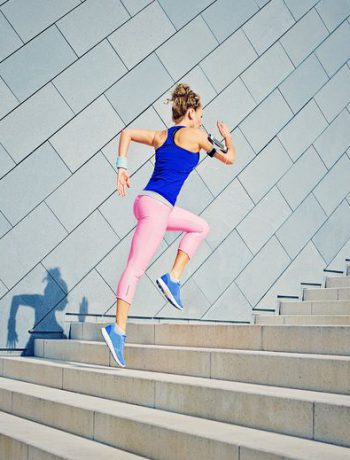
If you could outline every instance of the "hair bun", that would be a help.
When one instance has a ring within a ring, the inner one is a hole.
[[[188,84],[184,83],[179,83],[174,90],[172,94],[173,101],[176,97],[179,97],[188,96],[191,92],[190,86]]]
[[[201,101],[200,96],[193,91],[187,83],[182,82],[177,84],[171,94],[171,99],[167,98],[167,102],[165,103],[173,102],[172,109],[172,117],[174,121],[177,121],[183,117],[186,113],[189,108],[192,108],[196,110],[201,106]]]

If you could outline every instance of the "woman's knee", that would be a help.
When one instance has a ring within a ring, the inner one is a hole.
[[[210,229],[210,227],[207,221],[203,219],[202,220],[202,232],[205,238],[208,234]]]
[[[140,264],[138,265],[129,261],[125,269],[125,272],[129,278],[133,278],[139,280],[144,274],[146,270],[146,267],[142,264],[141,266]]]

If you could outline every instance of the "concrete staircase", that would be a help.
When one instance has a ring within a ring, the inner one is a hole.
[[[267,325],[263,321],[276,320],[266,315],[257,316],[257,324],[209,324],[153,322],[128,322],[125,354],[126,368],[118,367],[103,340],[100,329],[104,322],[71,322],[70,340],[35,339],[35,357],[12,356],[0,357],[0,458],[8,460],[23,459],[130,459],[134,458],[223,460],[227,459],[254,460],[286,459],[325,460],[350,459],[350,325],[346,322],[350,311],[350,276],[330,278],[323,289],[306,289],[303,302],[281,302],[281,323]]]
[[[279,303],[279,315],[255,314],[255,324],[262,324],[309,325],[350,325],[350,268],[348,265],[345,270],[346,276],[341,276],[325,277],[324,282],[324,286],[319,288],[303,288],[302,301],[294,301],[286,300]]]

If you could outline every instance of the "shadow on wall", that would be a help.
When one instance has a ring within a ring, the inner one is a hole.
[[[21,355],[34,356],[34,338],[58,338],[63,339],[68,338],[63,328],[62,329],[65,308],[68,303],[67,285],[61,277],[59,268],[49,269],[43,280],[47,282],[45,289],[43,294],[25,294],[17,295],[12,298],[8,319],[7,332],[7,342],[6,347],[10,349],[15,348],[18,341],[19,341],[18,334],[30,334],[28,341],[24,346]],[[32,307],[34,314],[34,325],[28,333],[28,324],[24,325],[20,325],[21,329],[19,331],[16,322],[17,314],[19,307]],[[87,300],[81,303],[80,308],[87,309]]]

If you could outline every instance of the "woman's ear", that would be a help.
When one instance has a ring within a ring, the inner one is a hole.
[[[191,120],[194,119],[195,112],[193,107],[192,107],[188,109],[188,113],[189,117]]]

